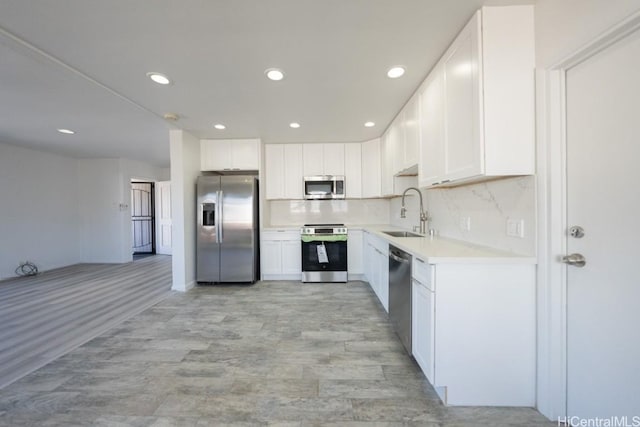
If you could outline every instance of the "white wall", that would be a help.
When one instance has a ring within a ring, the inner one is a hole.
[[[78,159],[79,218],[81,258],[81,262],[91,262],[119,263],[131,261],[123,252],[123,223],[128,213],[129,200],[123,192],[123,179],[120,169],[120,159],[115,159]]]
[[[79,159],[78,164],[78,178],[79,200],[81,262],[121,263],[132,261],[131,210],[130,204],[131,196],[130,182],[132,178],[154,181],[166,178],[163,170],[142,162],[126,159]]]
[[[154,181],[168,178],[168,170],[154,167],[145,163],[126,159],[76,159],[4,144],[0,144],[0,257],[0,279],[14,276],[14,271],[20,261],[33,261],[41,271],[82,262],[118,263],[131,261],[130,179],[136,178]]]
[[[318,200],[314,201],[304,200],[266,201],[269,223],[264,223],[264,227],[299,226],[308,223],[343,223],[347,225],[354,224],[389,224],[389,202],[385,199],[364,199],[362,200]]]
[[[633,13],[640,11],[640,1],[634,0],[537,0],[535,8],[535,22],[536,66],[540,68],[547,68],[557,63],[615,24],[620,22]]]
[[[194,286],[196,277],[196,181],[200,171],[200,141],[192,135],[181,130],[170,130],[170,139],[171,179],[173,233],[172,237],[173,247],[172,269],[173,273],[173,281],[172,290],[185,291]]]
[[[34,262],[41,271],[57,268],[78,262],[79,256],[78,233],[78,203],[76,170],[77,160],[51,154],[4,144],[0,144],[0,279],[12,277],[19,262],[28,260]]]

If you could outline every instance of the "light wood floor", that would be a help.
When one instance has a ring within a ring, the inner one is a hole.
[[[106,331],[110,328],[155,304],[170,294],[171,280],[171,257],[161,255],[141,259],[132,263],[122,264],[80,264],[49,271],[34,277],[18,278],[0,282],[0,389]]]

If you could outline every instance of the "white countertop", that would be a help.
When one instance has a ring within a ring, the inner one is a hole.
[[[381,232],[384,231],[407,231],[396,227],[385,225],[363,225],[362,229],[383,239],[402,250],[406,251],[430,264],[456,263],[461,264],[485,263],[506,264],[537,264],[536,257],[521,255],[469,243],[453,239],[435,236],[415,237],[393,237]]]

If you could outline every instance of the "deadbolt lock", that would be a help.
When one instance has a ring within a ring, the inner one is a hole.
[[[580,226],[572,226],[569,230],[569,232],[570,236],[576,238],[580,238],[584,237],[585,233],[583,228]]]

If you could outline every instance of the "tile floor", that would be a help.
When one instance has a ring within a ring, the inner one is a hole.
[[[336,426],[355,427],[378,426],[532,426],[555,425],[531,408],[497,408],[443,407],[413,360],[404,351],[389,325],[386,314],[366,283],[332,284],[304,284],[292,282],[265,282],[254,285],[199,287],[185,294],[174,293],[158,304],[0,391],[0,426]]]

